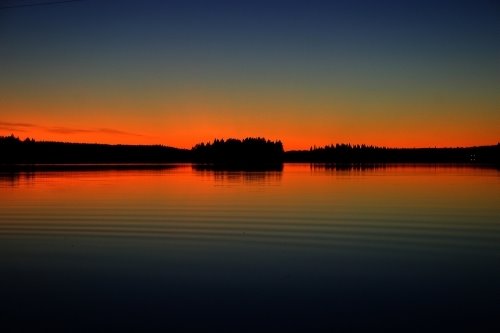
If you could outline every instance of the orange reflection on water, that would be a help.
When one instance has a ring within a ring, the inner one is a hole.
[[[387,210],[412,210],[423,204],[460,211],[469,207],[491,209],[500,201],[500,174],[497,170],[462,167],[426,166],[393,166],[337,168],[323,165],[285,164],[283,171],[260,171],[255,172],[198,170],[189,165],[180,165],[163,169],[19,172],[15,173],[3,173],[0,179],[0,206],[2,212],[13,211],[29,202],[31,211],[45,212],[53,210],[71,211],[105,209],[110,211],[167,207],[177,208],[181,207],[195,211],[201,207],[252,207],[256,209],[272,209],[276,207],[295,209],[299,207],[308,211],[328,207],[339,207],[349,210],[363,209],[367,213],[380,213]]]

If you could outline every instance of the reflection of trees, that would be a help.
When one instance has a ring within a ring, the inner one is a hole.
[[[341,171],[345,172],[368,171],[372,171],[378,169],[386,169],[387,165],[381,163],[377,164],[363,163],[310,163],[310,169],[314,171]]]
[[[371,172],[379,170],[385,170],[389,168],[402,167],[402,168],[411,167],[422,167],[422,166],[438,168],[449,164],[431,163],[310,163],[309,167],[312,172],[325,172],[352,174]],[[500,166],[493,164],[468,164],[462,163],[460,164],[451,164],[455,168],[493,169],[492,168],[500,170]]]
[[[29,164],[7,165],[0,165],[0,171],[5,174],[12,173],[19,173],[34,174],[41,172],[54,172],[61,171],[59,172],[86,171],[104,171],[108,170],[112,171],[127,170],[169,170],[179,168],[183,166],[183,164],[123,164],[115,163],[117,164],[110,163],[112,164]]]
[[[228,184],[243,184],[270,185],[281,183],[282,171],[274,170],[262,171],[225,170],[209,168],[205,166],[193,165],[192,168],[196,175],[204,177],[212,177],[216,182]]]
[[[0,186],[17,186],[24,184],[34,183],[36,177],[58,177],[62,176],[69,177],[84,173],[91,173],[95,172],[104,173],[111,173],[115,171],[154,171],[160,173],[174,169],[188,166],[179,164],[38,164],[36,165],[0,165]]]
[[[281,172],[283,169],[283,163],[274,163],[252,164],[247,165],[241,164],[236,164],[210,163],[208,164],[192,164],[192,169],[199,172],[203,171],[214,172],[247,172],[251,173],[275,171]]]
[[[32,183],[34,182],[35,174],[34,172],[9,171],[7,172],[0,172],[0,187],[4,186],[11,187],[17,187],[21,184]]]

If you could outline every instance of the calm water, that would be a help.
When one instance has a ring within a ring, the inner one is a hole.
[[[200,170],[188,164],[156,169],[50,171],[7,173],[0,174],[0,331],[145,331],[310,332],[355,329],[421,331],[449,329],[475,331],[499,330],[500,303],[500,172],[494,169],[458,167],[393,167],[338,170],[322,166],[286,165],[281,172],[228,172]]]

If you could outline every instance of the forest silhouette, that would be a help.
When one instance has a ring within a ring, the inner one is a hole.
[[[391,148],[362,145],[338,144],[304,150],[285,151],[281,141],[271,141],[264,138],[226,139],[216,139],[211,142],[197,144],[191,149],[183,149],[159,145],[118,145],[37,141],[29,138],[22,140],[13,135],[0,137],[0,165],[59,164],[152,163],[150,164],[164,163],[189,162],[198,164],[206,168],[235,169],[263,169],[280,170],[283,162],[334,163],[340,165],[346,164],[401,163],[462,163],[480,165],[500,165],[500,145],[450,148]]]

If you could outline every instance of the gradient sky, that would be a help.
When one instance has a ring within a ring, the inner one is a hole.
[[[500,141],[500,4],[496,1],[269,1],[224,1],[84,0],[65,4],[0,9],[0,135],[15,135],[43,140],[113,143],[155,143],[188,148],[199,142],[219,138],[257,136],[283,140],[286,150],[342,142],[395,146],[460,146],[494,144]],[[3,0],[0,6],[39,3],[45,0]]]

